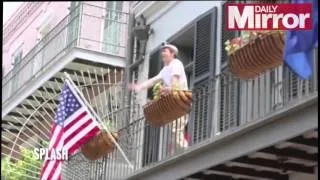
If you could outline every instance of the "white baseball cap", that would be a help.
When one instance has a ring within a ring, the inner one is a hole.
[[[174,53],[176,56],[178,53],[178,48],[175,46],[171,44],[163,44],[161,48],[161,49],[166,48],[167,48],[171,49]]]

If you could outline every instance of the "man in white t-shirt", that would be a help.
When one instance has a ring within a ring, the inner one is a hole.
[[[183,64],[180,60],[176,58],[178,53],[178,48],[170,44],[166,44],[161,47],[161,56],[164,66],[161,70],[158,75],[140,84],[132,84],[129,88],[135,92],[139,92],[146,89],[151,88],[154,83],[162,79],[164,86],[160,91],[162,95],[169,92],[171,88],[178,88],[186,90],[188,89],[188,84]],[[173,122],[172,134],[176,138],[172,138],[174,142],[178,147],[183,148],[188,146],[188,142],[184,137],[184,129],[187,122],[187,118],[183,117]]]

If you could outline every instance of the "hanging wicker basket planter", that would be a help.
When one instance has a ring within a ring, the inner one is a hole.
[[[81,150],[83,154],[87,159],[92,160],[96,160],[105,156],[109,153],[111,153],[114,149],[115,144],[112,141],[107,132],[104,131],[100,131],[97,135],[91,138],[88,142],[83,145],[82,144]],[[112,135],[117,142],[119,138],[118,133],[112,132],[111,133]]]
[[[284,62],[282,57],[285,39],[284,41],[284,33],[277,31],[278,32],[273,32],[261,34],[254,39],[250,39],[248,43],[233,52],[229,56],[229,69],[233,74],[241,79],[252,79],[258,76],[259,74],[264,72],[269,69],[275,68],[279,66]]]
[[[161,98],[157,100],[153,100],[144,105],[144,114],[147,121],[153,126],[162,126],[177,119],[190,112],[191,110],[192,95],[192,91],[182,90],[172,90],[168,95],[162,96],[161,97]]]

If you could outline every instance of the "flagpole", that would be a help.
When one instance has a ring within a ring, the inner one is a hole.
[[[107,131],[107,133],[113,142],[119,150],[122,155],[132,169],[134,169],[133,165],[131,163],[125,154],[120,146],[116,141],[110,132],[107,127],[102,121],[98,115],[96,113],[92,107],[89,103],[85,98],[82,93],[74,83],[72,79],[68,73],[64,72],[64,73],[67,78],[67,79],[78,93],[81,97],[83,101],[88,107],[92,112],[97,119],[105,130]]]

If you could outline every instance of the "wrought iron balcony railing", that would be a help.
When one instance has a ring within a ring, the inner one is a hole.
[[[155,166],[163,161],[173,158],[180,154],[190,150],[204,143],[213,141],[219,136],[227,136],[236,130],[242,129],[252,123],[271,117],[280,112],[293,108],[302,103],[318,96],[318,65],[316,52],[312,63],[313,67],[313,76],[308,80],[300,80],[288,67],[284,65],[259,76],[256,80],[244,81],[237,79],[228,72],[223,72],[211,80],[193,89],[193,104],[191,113],[185,116],[188,122],[183,132],[184,139],[186,140],[187,146],[182,146],[178,136],[177,129],[178,125],[171,123],[159,128],[151,127],[146,121],[142,113],[142,106],[132,103],[126,114],[121,115],[123,123],[119,131],[120,136],[119,143],[135,168],[131,169],[117,149],[106,157],[95,161],[87,161],[81,153],[72,156],[63,166],[63,178],[70,179],[81,177],[88,179],[124,179],[135,173],[151,166]]]
[[[71,51],[75,47],[112,55],[124,57],[125,55],[125,51],[128,27],[128,13],[110,9],[83,2],[80,2],[75,8],[71,9],[69,14],[62,20],[31,50],[27,53],[19,63],[14,66],[12,70],[5,75],[2,80],[2,103],[3,105],[14,95],[18,93],[25,86],[36,77],[40,76],[43,71],[48,69],[49,67]],[[128,5],[123,2],[123,9],[128,9]]]

